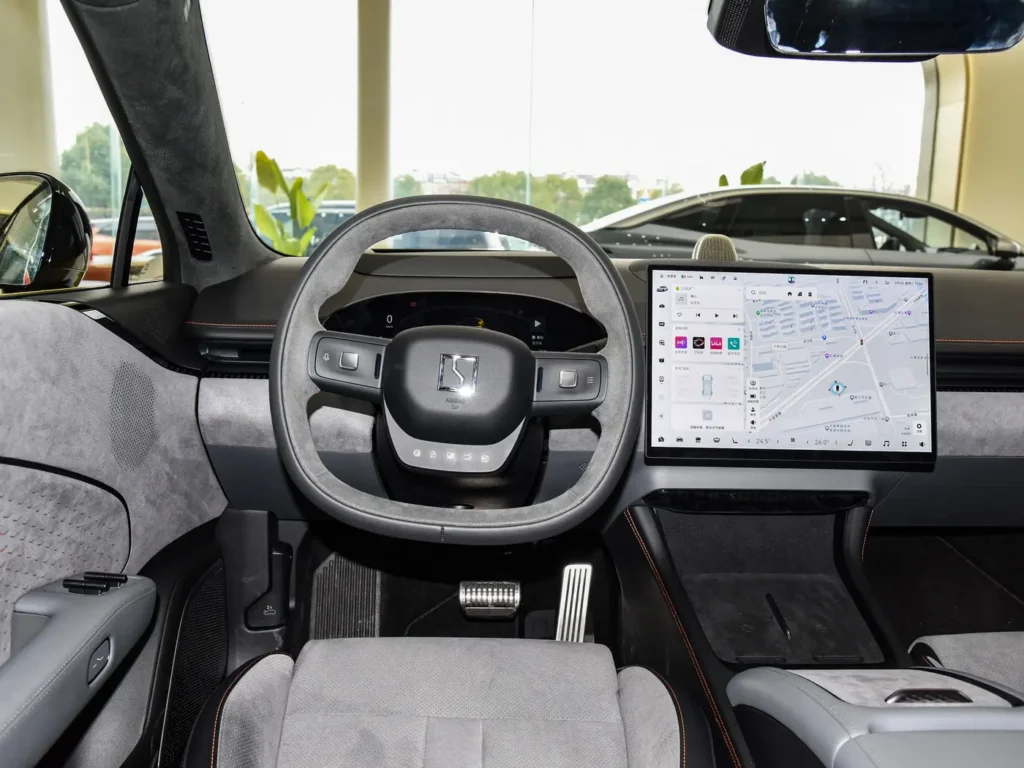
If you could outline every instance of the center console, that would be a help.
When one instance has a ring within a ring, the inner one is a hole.
[[[1018,766],[1024,750],[1024,710],[1018,697],[989,683],[922,669],[856,670],[788,670],[761,668],[742,671],[727,684],[728,696],[758,767],[823,766],[827,768],[882,768],[889,765],[904,768],[939,768],[977,764],[998,768]]]
[[[875,495],[867,478],[889,477],[896,483],[905,471],[933,471],[937,452],[932,278],[928,274],[740,265],[709,266],[696,262],[648,265],[648,400],[643,456],[649,486],[627,518],[650,563],[706,690],[711,713],[744,736],[737,752],[761,768],[880,768],[884,766],[959,766],[981,759],[985,765],[1017,765],[1024,750],[1024,705],[1014,692],[960,675],[910,667],[914,664],[879,612],[860,569]]]

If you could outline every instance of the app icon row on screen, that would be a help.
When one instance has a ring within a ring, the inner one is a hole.
[[[712,337],[708,338],[701,336],[694,336],[692,339],[692,348],[698,350],[708,349],[713,350],[722,350],[724,341],[728,350],[733,351],[740,350],[741,346],[741,341],[740,337],[727,337],[723,341],[723,337]],[[674,342],[675,349],[688,349],[690,344],[691,339],[686,336],[676,336]]]

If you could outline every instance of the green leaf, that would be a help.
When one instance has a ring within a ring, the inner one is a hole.
[[[281,236],[281,223],[275,219],[264,206],[257,204],[253,207],[255,223],[258,231],[273,242]]]
[[[278,188],[278,177],[279,169],[275,173],[276,163],[272,160],[262,150],[257,152],[255,160],[257,177],[259,185],[272,193],[276,193]]]
[[[329,185],[326,181],[313,196],[311,202],[315,214],[315,212],[319,209],[328,192]]]
[[[741,174],[741,185],[758,185],[762,183],[764,176],[765,160],[760,163],[753,165],[746,169]]]
[[[278,187],[283,193],[288,194],[288,184],[276,160],[271,159],[270,161],[272,169],[272,172],[276,178]]]
[[[296,194],[296,220],[300,228],[304,230],[310,226],[316,212],[310,201],[302,190],[301,185]]]
[[[730,186],[726,175],[722,174],[719,178],[719,187],[725,187]]]
[[[292,234],[297,234],[297,213],[296,196],[301,193],[302,181],[302,177],[294,179],[290,187],[286,187],[286,191],[289,203],[289,213],[292,224]]]
[[[299,251],[300,239],[291,237],[284,237],[274,242],[274,249],[286,256],[295,256],[299,255]]]
[[[316,232],[315,228],[311,227],[305,231],[299,240],[298,252],[296,255],[301,256],[305,256],[308,250],[311,241]]]

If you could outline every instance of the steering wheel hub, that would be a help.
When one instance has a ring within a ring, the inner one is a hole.
[[[508,437],[531,413],[536,369],[533,355],[523,342],[511,336],[481,328],[450,326],[410,328],[397,334],[388,346],[382,363],[381,386],[383,402],[392,419],[406,434],[417,440],[451,444],[490,445]]]

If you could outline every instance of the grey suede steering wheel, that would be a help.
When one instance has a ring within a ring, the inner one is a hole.
[[[591,238],[576,227],[543,211],[510,202],[463,196],[425,196],[384,203],[356,215],[322,242],[308,261],[281,314],[273,347],[270,370],[270,405],[276,441],[285,468],[300,492],[322,511],[349,525],[381,534],[424,541],[490,545],[535,541],[565,531],[591,516],[609,499],[634,451],[644,400],[644,352],[638,319],[626,289],[607,255]],[[342,482],[326,468],[315,448],[309,421],[309,398],[325,389],[383,403],[396,452],[409,421],[399,426],[391,417],[409,410],[387,378],[418,390],[413,394],[434,409],[465,407],[452,415],[472,426],[484,418],[496,387],[508,397],[509,407],[525,408],[523,421],[548,414],[592,411],[602,430],[591,460],[577,484],[559,496],[541,503],[506,509],[463,509],[417,505],[372,496]],[[491,375],[499,365],[519,366],[514,377],[521,385],[524,343],[491,331],[440,327],[402,331],[392,340],[325,331],[318,316],[322,305],[343,288],[363,254],[375,244],[395,235],[435,228],[496,232],[534,243],[564,259],[575,271],[586,308],[606,328],[607,343],[599,355],[533,353],[538,371],[527,382],[528,394]],[[575,390],[564,389],[569,379],[559,380],[558,367],[583,370],[594,394],[585,401],[584,380]],[[492,345],[477,354],[475,340]],[[473,399],[479,369],[481,393]],[[448,355],[467,349],[473,356]],[[449,385],[449,381],[463,385],[455,392]]]

